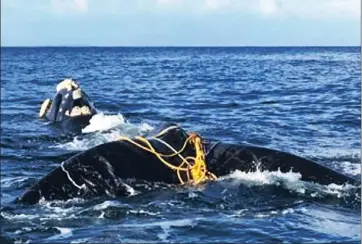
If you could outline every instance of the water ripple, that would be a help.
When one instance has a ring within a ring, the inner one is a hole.
[[[14,205],[12,201],[28,187],[75,153],[124,135],[146,134],[161,122],[175,122],[208,138],[230,142],[242,142],[270,147],[310,158],[354,177],[360,177],[360,127],[361,123],[360,68],[360,48],[302,48],[222,48],[2,48],[1,63],[1,201],[1,243],[11,241],[19,243],[86,242],[114,243],[119,242],[165,243],[176,242],[254,243],[309,242],[360,243],[360,190],[338,185],[320,186],[301,182],[296,174],[275,172],[235,173],[198,189],[131,181],[127,183],[135,191],[143,193],[123,198],[97,198],[89,200],[75,199],[64,202],[42,202],[35,206]],[[45,98],[53,96],[56,82],[67,77],[75,78],[94,101],[96,106],[102,113],[79,135],[65,134],[61,130],[38,119],[38,109]]]

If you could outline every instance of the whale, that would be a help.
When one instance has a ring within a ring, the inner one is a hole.
[[[253,145],[245,144],[220,143],[214,144],[211,143],[207,158],[208,166],[211,172],[217,172],[218,175],[225,175],[237,170],[244,172],[267,171],[279,171],[283,173],[291,172],[300,173],[302,181],[312,182],[324,185],[334,184],[343,185],[343,184],[360,185],[359,181],[334,170],[331,168],[305,158],[290,153]]]
[[[150,182],[159,182],[180,185],[180,176],[171,166],[176,166],[183,162],[182,158],[193,157],[197,156],[197,148],[193,144],[185,143],[191,134],[179,126],[167,123],[159,127],[147,140],[159,155],[150,152],[136,145],[144,146],[148,143],[138,138],[131,140],[116,140],[99,145],[77,154],[62,163],[24,192],[21,196],[16,199],[16,203],[29,204],[37,204],[41,198],[48,201],[57,200],[66,200],[74,198],[89,198],[103,196],[113,197],[129,195],[129,186],[125,183],[125,179],[138,179]],[[330,168],[313,161],[288,153],[272,149],[245,144],[234,144],[202,139],[202,146],[207,172],[217,177],[225,176],[237,170],[244,172],[253,172],[257,170],[262,170],[288,172],[297,172],[301,174],[301,180],[325,185],[332,184],[350,184],[360,186],[360,181],[340,173]],[[168,155],[167,160],[171,167],[160,161],[160,155]],[[178,152],[180,155],[169,156],[176,153],[172,148],[177,150],[183,148],[182,152]],[[184,171],[182,178],[186,180]]]
[[[59,125],[62,129],[66,130],[79,132],[83,128],[89,124],[89,122],[93,115],[97,114],[97,111],[92,101],[86,93],[81,89],[79,84],[75,81],[71,79],[65,79],[58,83],[56,87],[56,93],[52,99],[47,98],[43,102],[40,109],[39,118],[47,120],[53,124]]]

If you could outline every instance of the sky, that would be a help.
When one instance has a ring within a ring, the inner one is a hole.
[[[360,30],[361,0],[1,0],[1,46],[360,46]]]

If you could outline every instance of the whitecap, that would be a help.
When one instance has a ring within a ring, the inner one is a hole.
[[[235,182],[240,183],[247,186],[253,186],[274,185],[279,186],[302,195],[308,194],[312,197],[322,197],[327,195],[331,195],[340,198],[350,195],[353,189],[357,189],[359,187],[348,184],[338,185],[333,183],[328,185],[322,185],[317,183],[302,181],[301,178],[301,174],[296,172],[286,172],[284,173],[279,170],[277,171],[262,171],[258,169],[257,171],[253,172],[244,172],[237,170],[230,174],[219,179],[220,180],[232,179]]]
[[[361,174],[361,164],[359,163],[353,163],[346,161],[341,163],[340,164],[340,165],[345,173],[352,175],[357,175]]]
[[[108,200],[94,206],[93,207],[94,210],[104,210],[108,208],[109,207],[119,207],[123,206],[119,201],[113,200]]]
[[[104,113],[100,113],[95,115],[90,119],[89,124],[84,129],[82,129],[82,133],[87,133],[99,131],[103,131],[110,130],[110,129],[118,127],[126,123],[126,121],[122,114],[112,115],[105,115]]]
[[[72,230],[71,228],[59,227],[53,227],[55,228],[60,232],[59,234],[52,236],[46,239],[48,240],[52,240],[63,239],[69,237],[71,237],[73,235]]]
[[[152,126],[147,123],[143,122],[139,124],[134,124],[129,122],[124,119],[123,115],[120,114],[116,115],[106,115],[102,113],[93,116],[90,121],[90,124],[82,130],[83,134],[80,136],[75,136],[72,141],[60,144],[55,145],[50,147],[63,149],[71,151],[83,151],[101,144],[117,140],[121,136],[134,137],[138,135],[146,135],[154,129]]]

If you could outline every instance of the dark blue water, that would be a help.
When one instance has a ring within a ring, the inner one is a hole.
[[[1,48],[1,234],[7,239],[19,243],[74,242],[144,242],[214,242],[261,243],[302,242],[321,242],[360,243],[361,200],[349,186],[332,185],[326,186],[302,182],[298,173],[263,172],[249,173],[237,172],[200,188],[187,188],[150,184],[147,191],[135,192],[131,197],[117,198],[75,199],[64,202],[41,202],[34,206],[15,205],[11,202],[26,189],[73,154],[101,143],[115,139],[120,135],[145,134],[161,122],[169,121],[177,123],[189,130],[198,131],[203,137],[232,142],[245,142],[294,153],[321,163],[353,177],[360,178],[361,91],[360,86],[360,48],[173,48]],[[68,135],[38,119],[39,106],[45,98],[53,96],[57,82],[68,77],[77,80],[93,100],[101,112],[80,135]]]

